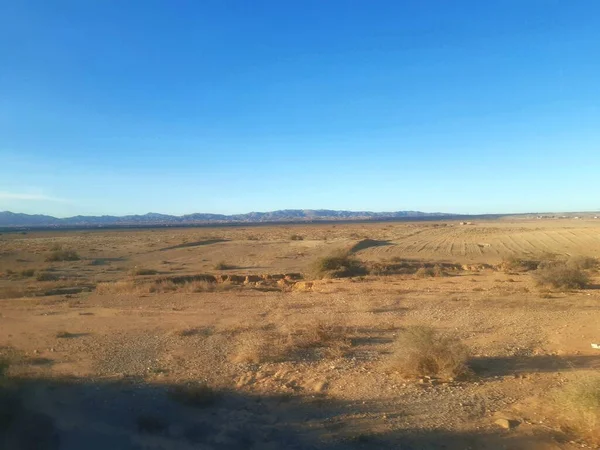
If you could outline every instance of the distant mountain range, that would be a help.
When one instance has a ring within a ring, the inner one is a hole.
[[[380,212],[358,211],[314,210],[278,210],[270,212],[252,212],[244,214],[227,215],[219,214],[197,213],[179,216],[151,213],[140,215],[114,216],[77,216],[65,218],[58,218],[46,215],[31,215],[6,211],[0,213],[0,227],[100,227],[123,226],[169,226],[202,224],[287,222],[333,221],[340,220],[380,220],[403,219],[448,218],[456,215],[441,213],[428,213],[417,211]]]

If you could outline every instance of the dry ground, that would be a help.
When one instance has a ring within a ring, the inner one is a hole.
[[[498,221],[464,225],[456,223],[394,223],[134,230],[7,233],[0,235],[0,354],[6,362],[0,389],[0,436],[6,448],[69,449],[150,449],[325,448],[568,449],[594,446],[592,438],[567,428],[553,401],[554,391],[600,370],[600,351],[590,347],[600,339],[600,276],[593,271],[590,289],[546,292],[535,285],[529,273],[506,273],[494,268],[504,257],[548,254],[600,256],[600,221]],[[470,375],[454,380],[406,379],[389,364],[397,335],[411,325],[426,325],[457,335],[471,350]],[[370,264],[400,258],[419,263],[451,263],[460,266],[446,277],[418,278],[413,273],[311,281],[307,270],[316,258],[352,248],[355,257]],[[79,261],[45,261],[56,247],[76,250]],[[197,275],[239,275],[241,279],[210,284]],[[498,418],[509,419],[514,427],[506,431],[494,423]],[[302,282],[278,277],[297,272],[306,275]],[[19,412],[13,417],[6,411],[9,406]],[[217,270],[218,262],[230,268]]]

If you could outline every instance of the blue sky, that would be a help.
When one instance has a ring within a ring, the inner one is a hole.
[[[235,213],[290,208],[372,210],[413,210],[469,213],[600,210],[600,3],[596,0],[351,1],[103,0],[0,0],[0,210],[54,215],[206,212]]]

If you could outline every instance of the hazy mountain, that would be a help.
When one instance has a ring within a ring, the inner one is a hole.
[[[245,223],[311,221],[316,220],[344,220],[377,219],[446,217],[451,215],[442,213],[427,213],[416,211],[381,212],[359,211],[309,210],[279,210],[268,212],[252,212],[244,214],[229,215],[200,213],[177,216],[154,213],[149,213],[142,215],[112,216],[77,216],[66,218],[57,218],[45,215],[30,215],[6,211],[0,213],[0,227],[54,227],[99,226],[133,226],[162,225],[186,225],[216,223]]]

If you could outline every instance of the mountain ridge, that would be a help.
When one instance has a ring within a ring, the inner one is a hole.
[[[450,217],[457,215],[437,212],[431,213],[416,211],[405,211],[383,212],[338,210],[321,209],[317,210],[307,209],[286,209],[266,212],[251,212],[243,214],[232,214],[194,213],[178,216],[151,212],[140,215],[132,215],[116,216],[112,215],[92,216],[77,215],[72,217],[58,218],[49,215],[16,213],[9,211],[0,211],[0,227],[54,227],[91,226],[111,226],[186,225],[218,223],[246,223],[310,221],[343,220],[375,220],[401,218],[405,219],[414,218]]]

